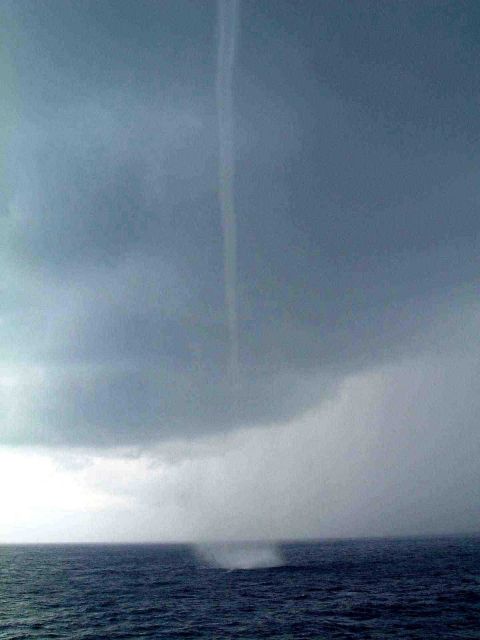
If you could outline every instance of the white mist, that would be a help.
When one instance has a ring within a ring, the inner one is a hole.
[[[247,570],[276,567],[284,565],[284,560],[280,551],[277,545],[273,543],[237,543],[230,542],[226,543],[210,543],[200,544],[196,546],[196,551],[199,557],[210,565],[214,567],[232,570],[236,569]]]

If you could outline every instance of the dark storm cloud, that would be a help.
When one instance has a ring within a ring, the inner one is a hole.
[[[3,440],[101,444],[129,443],[289,418],[329,395],[341,375],[409,352],[435,348],[423,337],[433,321],[467,298],[478,276],[479,131],[478,10],[476,3],[433,3],[243,2],[235,84],[240,355],[243,382],[239,414],[233,416],[225,377],[228,351],[224,308],[222,240],[217,196],[217,135],[214,82],[216,58],[215,3],[177,2],[4,3],[10,29],[8,47],[15,70],[19,123],[8,152],[8,213],[1,222],[7,239],[2,264],[6,275],[1,324],[6,370],[22,372],[23,405],[12,413]]]

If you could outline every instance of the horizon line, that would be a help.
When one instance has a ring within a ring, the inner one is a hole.
[[[115,541],[111,540],[95,541],[82,540],[74,541],[25,541],[21,542],[5,541],[0,541],[0,547],[13,546],[145,546],[149,545],[164,546],[196,546],[221,544],[222,545],[251,545],[263,545],[276,544],[280,545],[342,541],[392,540],[422,539],[466,537],[480,537],[480,529],[474,531],[410,534],[389,534],[381,535],[377,534],[352,536],[335,536],[295,538],[261,539],[263,538],[227,539],[189,540],[172,540],[168,541],[156,540],[135,540]]]

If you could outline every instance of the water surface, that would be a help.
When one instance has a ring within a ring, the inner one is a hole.
[[[207,639],[302,638],[394,638],[417,639],[480,638],[480,537],[458,538],[337,541],[283,545],[281,551],[285,565],[251,570],[227,570],[206,565],[190,547],[160,545],[0,546],[0,640],[32,640],[52,638],[78,639],[203,638]]]

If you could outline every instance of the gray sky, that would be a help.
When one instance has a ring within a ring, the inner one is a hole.
[[[1,252],[2,292],[0,304],[0,442],[8,469],[27,468],[33,459],[42,478],[67,477],[73,492],[84,486],[83,506],[70,520],[47,501],[32,520],[6,516],[4,539],[70,539],[73,526],[81,539],[110,539],[351,535],[479,530],[480,486],[478,287],[480,76],[478,71],[480,8],[477,2],[278,2],[242,0],[234,86],[240,392],[237,410],[233,410],[227,373],[229,352],[223,276],[223,241],[218,196],[218,142],[215,91],[217,44],[217,3],[180,0],[156,2],[68,2],[5,0],[2,4],[2,99]],[[93,528],[86,515],[98,508],[104,515]],[[132,510],[142,524],[142,534],[130,530]]]

